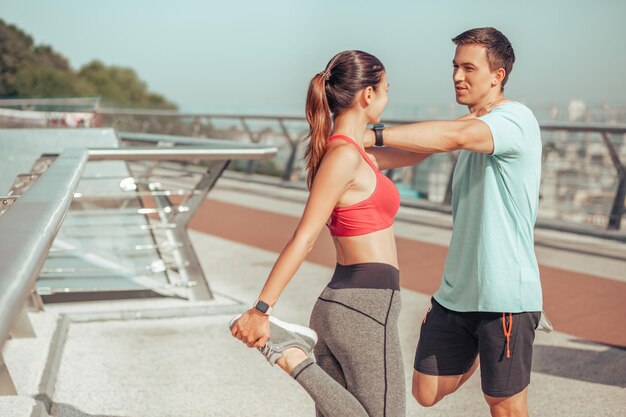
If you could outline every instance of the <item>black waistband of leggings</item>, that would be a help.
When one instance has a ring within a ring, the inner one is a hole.
[[[337,264],[335,270],[328,287],[334,289],[357,288],[382,289],[400,290],[399,279],[399,270],[393,266],[385,263],[358,263],[360,264],[345,265]]]

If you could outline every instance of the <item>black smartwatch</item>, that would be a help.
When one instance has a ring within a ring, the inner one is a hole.
[[[270,315],[273,309],[270,305],[259,299],[258,299],[253,303],[253,308],[263,314]]]
[[[383,131],[385,127],[384,124],[377,123],[379,124],[373,124],[372,130],[374,131],[375,135],[375,146],[383,146]]]

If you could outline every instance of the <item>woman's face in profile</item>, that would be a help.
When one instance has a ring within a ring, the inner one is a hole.
[[[376,88],[373,98],[368,108],[368,123],[378,123],[385,108],[387,104],[388,100],[389,85],[386,73],[387,72],[383,72],[380,82]]]

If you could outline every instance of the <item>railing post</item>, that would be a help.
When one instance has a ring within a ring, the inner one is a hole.
[[[613,230],[619,230],[621,227],[621,222],[624,212],[624,206],[626,203],[626,176],[622,175],[619,182],[617,191],[614,203],[611,212],[609,219],[608,229]]]
[[[24,305],[16,317],[12,327],[9,333],[15,338],[25,338],[36,337],[36,335],[29,320],[26,305]]]
[[[245,117],[241,117],[240,120],[241,123],[244,128],[250,139],[251,143],[255,144],[259,142],[260,136],[260,135],[255,136],[252,132],[245,120]],[[253,173],[256,167],[257,163],[257,161],[251,160],[247,162],[246,174],[249,175]]]
[[[623,216],[626,197],[626,169],[620,160],[619,154],[615,146],[606,132],[602,132],[603,141],[608,151],[616,171],[618,178],[618,184],[614,201],[609,217],[609,221],[607,227],[610,230],[619,230],[621,226],[621,220]]]
[[[192,301],[213,299],[213,295],[187,233],[187,227],[191,218],[228,165],[229,160],[217,160],[212,162],[194,190],[192,197],[180,204],[177,211],[167,196],[153,196],[160,212],[160,218],[163,223],[172,222],[176,224],[175,228],[165,232],[168,241],[172,246],[172,252],[180,279],[189,289],[189,297]],[[159,187],[147,187],[151,191],[156,191]]]
[[[279,119],[279,124],[285,136],[286,137],[291,148],[291,151],[287,163],[283,172],[282,181],[290,181],[291,175],[293,171],[293,167],[298,148],[298,141],[294,141],[290,136],[288,131],[284,123],[283,119]]]
[[[17,395],[16,389],[4,361],[2,352],[0,350],[0,395]]]
[[[30,296],[28,300],[28,304],[31,311],[38,312],[44,311],[44,306],[43,301],[36,288],[33,288],[31,292]]]
[[[206,197],[229,164],[228,160],[212,161],[203,177],[196,187],[197,194],[193,194],[192,196],[186,203],[187,210],[176,216],[175,221],[177,227],[173,230],[177,239],[184,244],[179,250],[184,258],[188,261],[185,271],[189,281],[194,280],[197,284],[190,289],[190,300],[202,300],[213,299],[213,294],[210,288],[208,280],[205,276],[186,230],[189,222],[199,206],[206,200]]]

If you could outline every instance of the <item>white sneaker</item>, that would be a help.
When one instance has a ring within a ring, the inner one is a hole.
[[[282,321],[273,316],[269,316],[270,328],[270,338],[264,347],[258,349],[272,365],[280,358],[285,350],[289,348],[295,347],[299,348],[305,352],[307,356],[311,355],[314,347],[318,339],[316,332],[310,328],[296,324]],[[231,320],[230,324],[230,328],[232,328],[241,315],[238,315]]]

